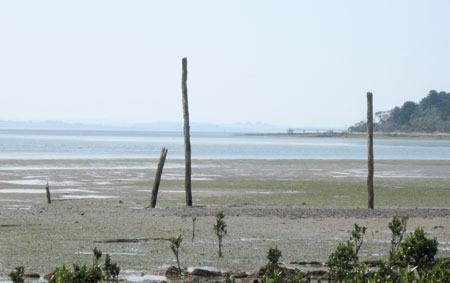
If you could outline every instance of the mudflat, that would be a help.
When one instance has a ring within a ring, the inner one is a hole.
[[[282,252],[281,262],[290,265],[304,261],[325,261],[338,244],[347,240],[354,223],[368,227],[360,256],[364,261],[386,257],[389,250],[390,232],[387,226],[394,215],[409,216],[408,232],[419,226],[423,227],[429,237],[436,237],[439,242],[439,257],[450,257],[450,161],[400,160],[380,160],[375,163],[375,210],[366,210],[367,194],[365,185],[366,163],[361,160],[193,160],[193,191],[194,207],[185,207],[184,202],[183,175],[183,160],[168,160],[165,166],[156,209],[148,208],[157,159],[77,160],[2,160],[0,173],[0,244],[1,248],[0,275],[4,277],[17,266],[24,265],[27,271],[44,274],[63,264],[92,262],[91,250],[95,247],[111,255],[121,268],[123,277],[161,275],[167,267],[176,263],[170,250],[168,239],[183,233],[185,237],[180,255],[181,265],[191,269],[197,267],[223,271],[239,271],[254,272],[267,261],[266,256],[269,247],[276,245]],[[228,233],[224,238],[224,258],[217,257],[217,239],[213,233],[214,216],[220,210],[224,210]],[[44,186],[48,179],[53,203],[47,204]],[[192,216],[197,216],[195,238],[192,242]]]

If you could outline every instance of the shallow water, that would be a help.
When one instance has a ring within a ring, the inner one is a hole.
[[[182,159],[184,155],[183,136],[181,132],[170,132],[94,131],[28,130],[0,130],[0,159],[100,159],[129,158],[135,159],[152,158],[159,158],[162,146],[167,147],[169,151],[168,158]],[[197,133],[193,132],[191,136],[192,152],[192,159],[367,159],[366,138],[323,138],[301,137],[251,136],[240,135],[229,133]],[[450,140],[375,139],[374,144],[375,156],[379,159],[407,159],[450,160]],[[95,166],[105,168],[118,164],[86,164],[82,167]]]

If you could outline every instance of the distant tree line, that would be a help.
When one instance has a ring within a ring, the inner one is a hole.
[[[420,132],[450,132],[450,94],[443,91],[439,92],[431,90],[427,96],[418,103],[410,101],[405,102],[402,107],[396,107],[388,111],[384,111],[376,112],[375,115],[374,131],[389,132],[398,131],[407,132],[411,132],[415,131]],[[367,125],[366,121],[362,121],[349,128],[349,132],[363,132],[367,131]]]

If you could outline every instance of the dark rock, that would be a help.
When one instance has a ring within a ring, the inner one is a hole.
[[[326,277],[328,273],[326,272],[328,271],[322,270],[312,270],[314,271],[310,271],[309,274],[313,277]]]
[[[189,274],[193,276],[206,277],[217,277],[222,276],[222,273],[218,271],[213,271],[202,269],[195,269]]]
[[[233,273],[233,277],[236,278],[244,278],[248,277],[248,274],[244,272],[235,272],[237,273]]]
[[[179,276],[180,274],[180,273],[177,267],[173,266],[171,266],[166,270],[165,275],[168,276]]]
[[[24,273],[24,274],[23,276],[27,278],[34,278],[39,279],[40,277],[40,275],[36,273]]]

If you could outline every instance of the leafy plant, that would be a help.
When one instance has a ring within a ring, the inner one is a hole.
[[[391,221],[388,225],[389,229],[392,231],[391,246],[391,252],[398,250],[403,239],[404,235],[406,231],[406,225],[408,220],[407,216],[400,219],[399,219],[397,215],[396,214],[393,218],[392,223]]]
[[[434,256],[436,255],[438,243],[436,238],[432,239],[428,239],[425,237],[424,230],[419,227],[404,240],[400,245],[400,246],[405,263],[418,267],[420,272],[421,271],[433,265],[434,261]]]
[[[280,257],[281,257],[282,253],[277,247],[277,246],[273,247],[270,247],[267,256],[268,261],[269,259],[269,264],[272,266],[278,266],[278,262]]]
[[[120,267],[116,264],[118,263],[112,263],[111,260],[110,256],[108,253],[105,258],[105,261],[103,269],[104,274],[103,278],[107,281],[105,282],[117,282],[118,276],[120,272]]]
[[[274,271],[267,274],[265,274],[261,281],[261,283],[280,283],[287,282],[283,279],[282,272],[279,268],[276,268],[273,270]]]
[[[216,222],[214,225],[214,230],[218,238],[219,242],[219,249],[218,251],[219,257],[222,257],[222,240],[224,236],[225,236],[227,232],[226,228],[227,226],[224,220],[224,211],[219,211],[216,215]]]
[[[179,236],[175,238],[171,238],[170,248],[174,254],[176,258],[178,271],[181,276],[181,270],[179,260],[179,249],[181,245],[182,239],[183,241],[184,236],[185,235],[181,234]]]
[[[24,267],[22,266],[18,267],[16,267],[15,270],[10,273],[9,272],[9,276],[13,283],[23,283],[24,281],[23,274],[24,276]]]
[[[72,269],[68,268],[64,265],[56,270],[55,274],[50,278],[49,283],[76,283],[81,282],[92,283],[96,283],[102,280],[102,271],[97,263],[92,266],[93,267],[88,268],[85,264],[81,266],[77,264],[73,264]]]
[[[95,247],[93,251],[94,257],[94,264],[98,263],[98,262],[102,255],[102,252]]]
[[[96,248],[95,247],[93,251],[94,257],[94,264],[90,267],[86,266],[86,264],[83,265],[73,264],[71,269],[65,265],[61,267],[56,269],[56,271],[50,279],[49,282],[52,283],[77,283],[84,282],[88,283],[105,282],[118,282],[118,277],[120,269],[116,263],[111,263],[111,259],[109,254],[106,255],[105,260],[103,267],[98,263],[103,253]]]
[[[226,275],[225,282],[223,283],[234,283],[236,282],[235,278],[230,274],[232,273],[227,273]]]
[[[331,282],[342,282],[345,278],[349,278],[355,275],[359,270],[357,263],[358,259],[358,254],[361,247],[363,243],[363,237],[367,228],[356,225],[355,223],[351,238],[345,243],[340,243],[337,248],[335,252],[330,255],[328,259],[327,264],[329,268],[328,279]]]

